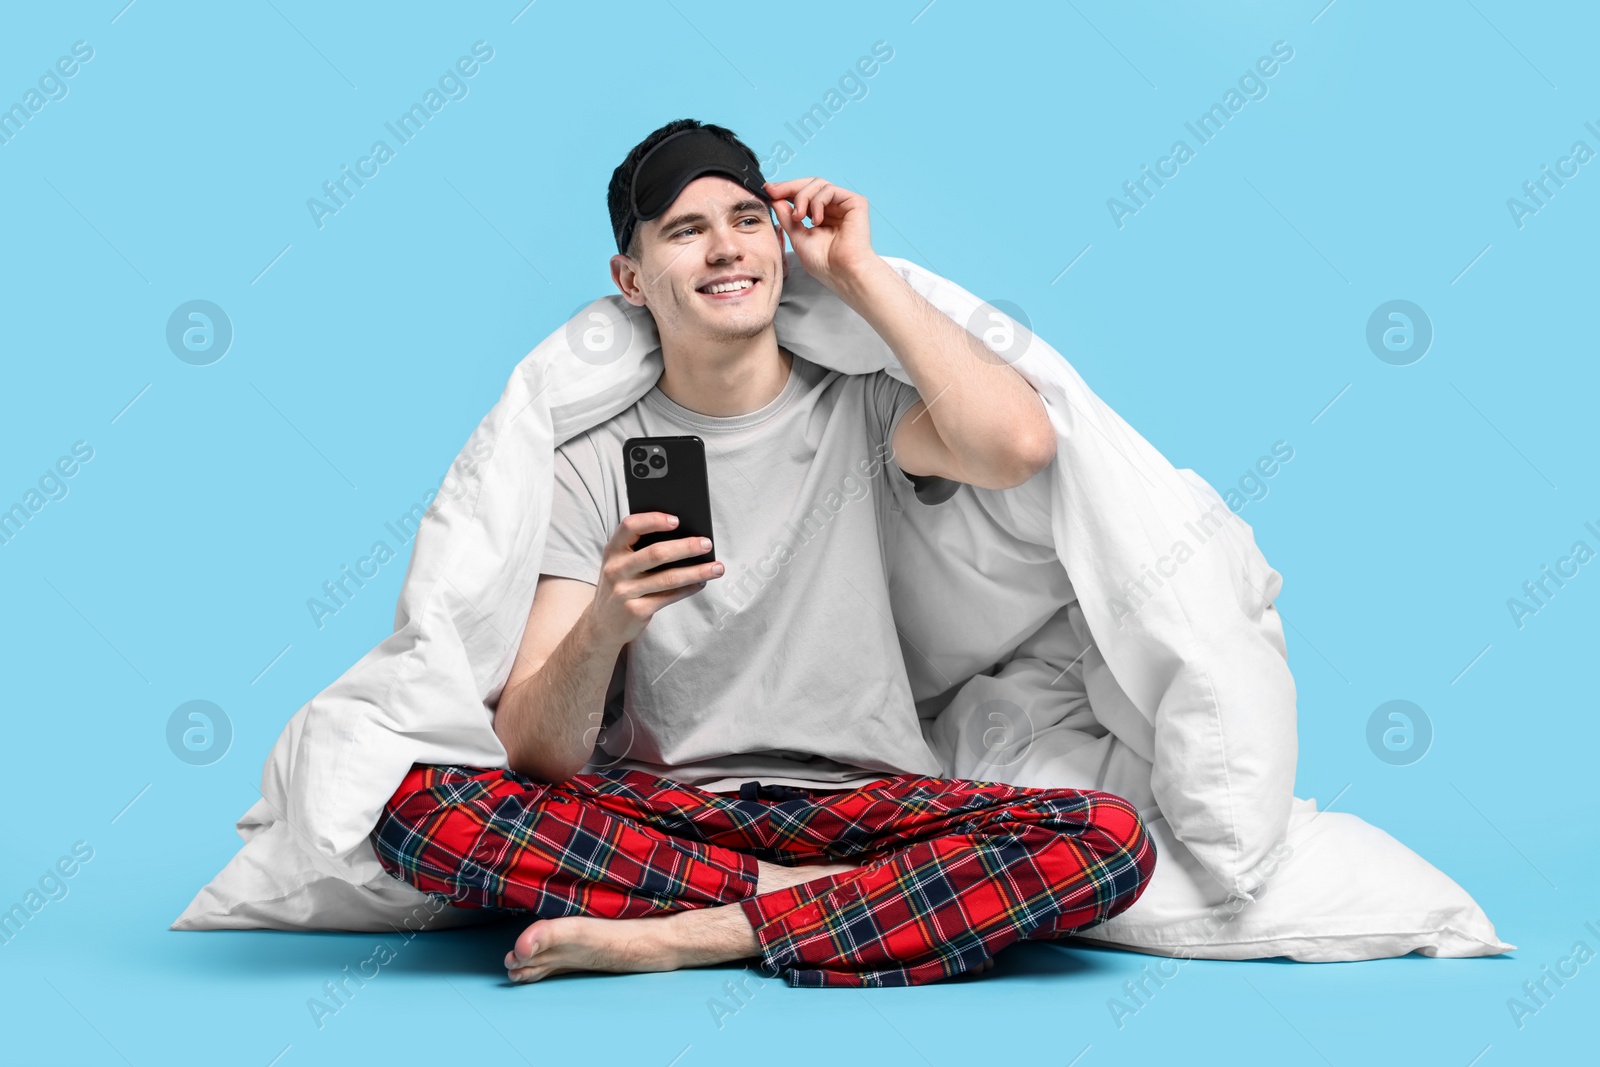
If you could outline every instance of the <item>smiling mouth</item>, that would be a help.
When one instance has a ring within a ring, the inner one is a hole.
[[[759,283],[759,279],[739,279],[739,280],[699,287],[696,291],[712,300],[721,302],[734,301],[740,300],[753,291]]]

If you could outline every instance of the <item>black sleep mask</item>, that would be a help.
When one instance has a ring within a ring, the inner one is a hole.
[[[770,203],[758,162],[750,152],[701,127],[679,131],[665,138],[646,153],[635,168],[629,202],[631,214],[624,219],[616,235],[618,251],[625,254],[637,223],[658,218],[668,209],[691,181],[709,174],[722,175],[738,183],[764,203]]]

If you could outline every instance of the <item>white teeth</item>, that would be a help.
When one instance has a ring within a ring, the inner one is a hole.
[[[749,288],[753,283],[749,278],[736,281],[721,283],[706,287],[704,291],[710,294],[716,294]]]

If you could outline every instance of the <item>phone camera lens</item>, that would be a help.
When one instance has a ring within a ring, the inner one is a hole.
[[[660,469],[666,465],[665,457],[658,454],[650,457],[649,464],[652,468]]]
[[[634,477],[642,478],[647,477],[649,472],[649,468],[643,464],[636,464],[633,469]]]
[[[631,459],[637,462],[643,462],[646,457],[646,451],[643,447],[635,446],[631,451]]]

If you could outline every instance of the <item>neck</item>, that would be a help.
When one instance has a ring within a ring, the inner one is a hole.
[[[730,417],[754,412],[774,400],[788,383],[793,356],[777,345],[775,331],[770,327],[759,336],[730,343],[662,338],[663,372],[656,386],[673,402],[696,413],[712,417]]]

